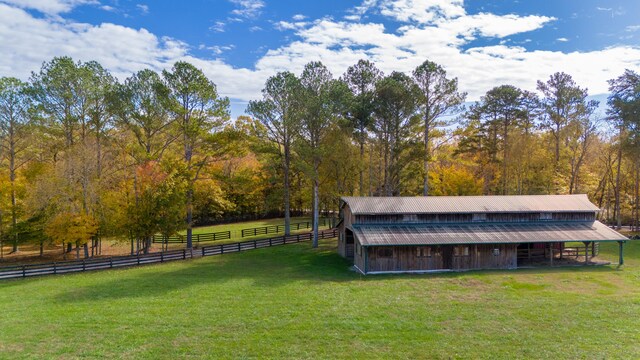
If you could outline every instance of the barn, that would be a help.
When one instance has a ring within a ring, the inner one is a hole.
[[[345,197],[341,199],[338,248],[339,254],[353,261],[355,269],[364,274],[443,271],[460,271],[476,269],[512,269],[537,263],[551,266],[562,263],[572,256],[579,257],[586,263],[595,255],[598,242],[618,242],[620,254],[619,263],[623,265],[623,245],[628,239],[595,219],[599,208],[591,203],[586,195],[518,195],[514,196],[441,196],[419,197]]]

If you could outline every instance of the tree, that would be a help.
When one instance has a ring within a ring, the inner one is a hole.
[[[281,159],[284,181],[284,204],[285,226],[285,235],[290,235],[291,173],[292,143],[299,130],[299,108],[298,103],[299,99],[300,81],[295,75],[289,72],[280,72],[268,79],[262,91],[263,99],[256,101],[250,101],[246,111],[256,118],[267,130],[266,135],[276,148],[277,152]]]
[[[620,229],[621,225],[621,206],[620,202],[621,184],[620,184],[622,157],[622,151],[625,140],[629,144],[640,144],[640,75],[632,71],[627,69],[622,75],[615,79],[609,80],[609,90],[611,94],[608,99],[609,108],[608,113],[610,119],[618,129],[618,154],[615,191],[615,216],[617,223],[617,228]]]
[[[61,244],[64,250],[64,244],[76,244],[76,258],[79,258],[79,246],[87,243],[97,233],[98,227],[97,221],[91,216],[80,213],[73,213],[61,212],[51,219],[46,226],[45,233],[57,243]]]
[[[415,84],[409,76],[399,72],[395,72],[381,79],[376,83],[375,100],[376,107],[374,114],[373,129],[381,143],[383,154],[383,188],[382,193],[386,196],[397,196],[400,192],[400,171],[404,165],[400,163],[400,156],[409,134],[411,124],[416,110],[415,91]]]
[[[16,189],[17,171],[28,162],[29,157],[24,155],[28,148],[28,138],[31,119],[29,112],[31,106],[31,102],[27,92],[27,84],[15,78],[8,78],[4,77],[0,79],[0,160],[6,159],[9,172],[9,181],[11,226],[15,228],[18,223],[19,210]],[[18,251],[18,236],[13,236],[13,252]],[[0,224],[2,222],[0,208]],[[4,235],[0,233],[0,237]]]
[[[163,71],[163,76],[168,87],[172,111],[179,125],[179,133],[181,137],[184,151],[183,159],[189,180],[186,195],[187,248],[192,249],[193,206],[194,184],[198,179],[201,171],[204,166],[215,158],[209,150],[216,145],[212,141],[212,135],[223,127],[229,117],[228,109],[229,105],[229,98],[221,98],[218,94],[216,85],[206,77],[201,70],[186,62],[176,62],[170,71]]]
[[[586,98],[588,94],[586,89],[580,88],[574,81],[571,76],[565,73],[554,73],[546,82],[538,81],[537,88],[543,95],[541,102],[545,115],[542,125],[551,132],[554,139],[554,170],[557,178],[560,174],[560,165],[562,144],[566,142],[566,135],[564,131],[565,127],[572,121],[576,121],[587,116],[596,108],[598,103],[594,101],[587,102]],[[559,186],[556,184],[556,192],[560,191]]]
[[[300,78],[301,91],[299,92],[301,113],[300,131],[303,156],[311,167],[310,176],[313,186],[312,204],[313,210],[313,247],[318,247],[319,201],[319,169],[323,155],[322,141],[330,128],[334,113],[332,93],[335,85],[330,72],[321,62],[310,62],[305,67]]]
[[[419,89],[417,100],[424,125],[424,153],[423,196],[429,195],[429,181],[428,176],[429,164],[431,154],[429,144],[431,140],[431,134],[432,130],[446,123],[441,119],[445,115],[452,114],[461,110],[461,106],[466,98],[466,93],[458,91],[458,78],[448,79],[446,72],[441,66],[433,62],[426,60],[413,71],[413,78]]]
[[[135,139],[136,148],[127,150],[138,163],[151,160],[160,161],[164,153],[180,134],[171,127],[176,123],[176,118],[171,116],[168,98],[169,90],[157,73],[151,70],[145,69],[126,79],[124,84],[117,87],[111,94],[110,110],[116,115],[118,125],[131,132]],[[126,140],[124,144],[131,145]]]
[[[372,115],[375,109],[375,84],[383,75],[381,71],[377,69],[373,63],[366,60],[359,60],[357,64],[349,67],[341,79],[348,86],[351,91],[351,96],[344,96],[343,101],[347,104],[344,107],[344,114],[353,129],[355,138],[359,145],[360,153],[359,190],[360,196],[364,195],[364,181],[363,176],[364,150],[367,137],[367,133],[372,121]]]

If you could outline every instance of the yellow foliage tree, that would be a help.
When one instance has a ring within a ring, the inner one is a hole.
[[[98,227],[98,223],[92,216],[83,214],[61,213],[52,218],[47,224],[45,228],[45,233],[57,244],[62,244],[64,249],[65,243],[75,243],[76,247],[76,257],[79,258],[79,246],[88,242],[91,238],[97,234]]]

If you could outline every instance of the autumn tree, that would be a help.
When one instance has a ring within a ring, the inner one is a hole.
[[[189,180],[185,198],[186,208],[187,240],[187,248],[192,249],[193,205],[193,199],[195,182],[199,179],[201,171],[205,165],[215,159],[215,155],[211,152],[217,145],[213,136],[216,132],[220,131],[229,118],[228,108],[230,100],[219,96],[216,85],[199,69],[187,62],[176,62],[170,71],[163,71],[163,76],[169,91],[170,108],[178,124],[180,137],[182,141],[184,166]]]
[[[325,149],[322,145],[327,132],[330,128],[334,113],[334,104],[337,100],[333,92],[335,83],[329,70],[320,62],[310,62],[305,66],[300,78],[301,89],[299,94],[300,98],[300,125],[301,153],[310,167],[310,176],[313,187],[312,193],[313,223],[313,247],[318,247],[319,201],[319,195],[320,177],[319,170]]]
[[[625,142],[637,151],[640,147],[640,117],[640,75],[632,71],[627,69],[622,75],[615,79],[609,80],[609,90],[611,94],[608,99],[609,110],[608,111],[608,116],[618,130],[618,155],[615,185],[615,216],[618,229],[621,227],[621,172],[623,147]],[[634,159],[640,158],[636,152]],[[636,202],[639,196],[636,194]]]
[[[569,74],[559,72],[552,75],[546,82],[538,81],[537,88],[542,94],[541,104],[544,111],[544,115],[542,125],[552,134],[554,141],[554,159],[553,166],[556,178],[556,192],[561,191],[556,177],[560,176],[561,166],[561,157],[563,145],[566,141],[566,134],[565,129],[572,121],[578,121],[582,118],[588,117],[595,107],[597,107],[597,102],[585,100],[588,95],[587,90],[579,87]]]
[[[290,235],[291,179],[292,145],[299,130],[300,123],[299,118],[299,100],[300,80],[293,74],[289,72],[280,72],[268,79],[262,91],[263,100],[249,101],[247,112],[256,118],[267,129],[265,134],[272,144],[281,160],[283,172],[284,194],[283,198],[285,222],[285,235]]]
[[[430,146],[432,131],[436,128],[446,124],[442,116],[454,114],[459,111],[466,97],[466,93],[458,91],[458,78],[449,79],[446,72],[443,67],[433,62],[426,60],[413,71],[413,78],[419,89],[416,99],[423,122],[423,141],[424,145],[423,172],[423,196],[429,195],[429,181],[428,177],[430,156],[431,156]]]
[[[15,78],[2,77],[0,81],[0,160],[5,160],[0,163],[6,164],[9,172],[10,218],[10,223],[16,235],[15,229],[18,223],[21,210],[18,204],[17,189],[17,171],[29,161],[28,146],[29,129],[31,122],[29,111],[31,104],[27,91],[27,84]],[[13,252],[18,251],[18,236],[13,236],[12,244]],[[0,224],[2,221],[2,209],[0,209]],[[0,237],[5,234],[0,233]]]

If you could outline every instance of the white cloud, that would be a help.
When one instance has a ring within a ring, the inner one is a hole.
[[[136,4],[136,8],[138,8],[142,14],[146,14],[145,15],[149,13],[149,6],[144,4]]]
[[[561,42],[568,42],[569,40],[568,38],[564,37],[559,37],[561,38],[557,38],[556,41]]]
[[[640,25],[629,25],[631,26],[628,26],[624,29],[628,32],[634,32],[640,30]]]
[[[231,13],[240,16],[247,18],[254,18],[261,14],[261,9],[264,8],[265,4],[262,0],[229,0],[233,3],[239,7],[239,8],[232,11]]]
[[[300,72],[304,65],[311,60],[319,60],[326,64],[335,76],[339,76],[351,65],[363,57],[372,61],[387,74],[394,70],[409,72],[426,59],[442,64],[451,76],[458,77],[461,89],[470,93],[470,100],[477,99],[492,86],[508,83],[530,90],[535,90],[537,80],[543,80],[556,71],[564,71],[572,75],[580,86],[589,88],[592,94],[607,92],[607,79],[617,77],[627,68],[640,72],[640,48],[619,46],[588,52],[530,51],[509,41],[509,36],[538,29],[553,21],[551,17],[533,15],[529,16],[461,13],[457,7],[462,2],[452,0],[449,7],[442,1],[418,1],[398,0],[398,6],[392,8],[390,0],[365,2],[350,13],[361,22],[335,20],[326,18],[310,21],[277,22],[274,26],[293,32],[292,40],[278,48],[259,50],[261,55],[252,68],[236,68],[219,58],[211,59],[198,58],[190,53],[188,45],[174,39],[159,37],[144,29],[137,29],[111,24],[92,25],[49,17],[36,17],[14,6],[3,5],[0,1],[0,76],[15,76],[26,79],[32,71],[37,71],[43,62],[55,56],[69,55],[80,61],[97,60],[122,80],[133,72],[146,68],[159,70],[170,67],[175,61],[185,60],[202,69],[217,84],[221,94],[241,102],[260,97],[260,90],[268,77],[281,70]],[[367,12],[398,9],[411,3],[416,6],[404,16],[396,12],[385,15],[393,19],[407,18],[398,30],[390,31],[381,23],[363,21]],[[474,38],[500,38],[501,45],[466,48]],[[200,47],[219,55],[231,49],[229,45],[213,44]],[[435,15],[423,15],[426,4],[437,4],[437,9],[432,6],[425,9],[437,10]],[[224,31],[224,21],[211,27]],[[431,19],[427,24],[420,19]]]
[[[96,0],[0,0],[0,3],[4,3],[10,5],[24,9],[28,9],[35,10],[48,15],[55,15],[68,12],[75,7],[88,4],[95,5],[100,3]]]
[[[292,19],[296,21],[301,21],[307,18],[305,15],[299,14],[297,14],[293,16]]]
[[[216,32],[225,32],[225,28],[226,24],[225,23],[221,21],[217,21],[213,25],[209,27],[209,30]]]
[[[381,14],[387,16],[391,17],[399,21],[406,22],[414,21],[420,23],[428,23],[437,18],[446,18],[446,19],[459,17],[465,15],[465,11],[462,0],[382,0],[379,5]]]

